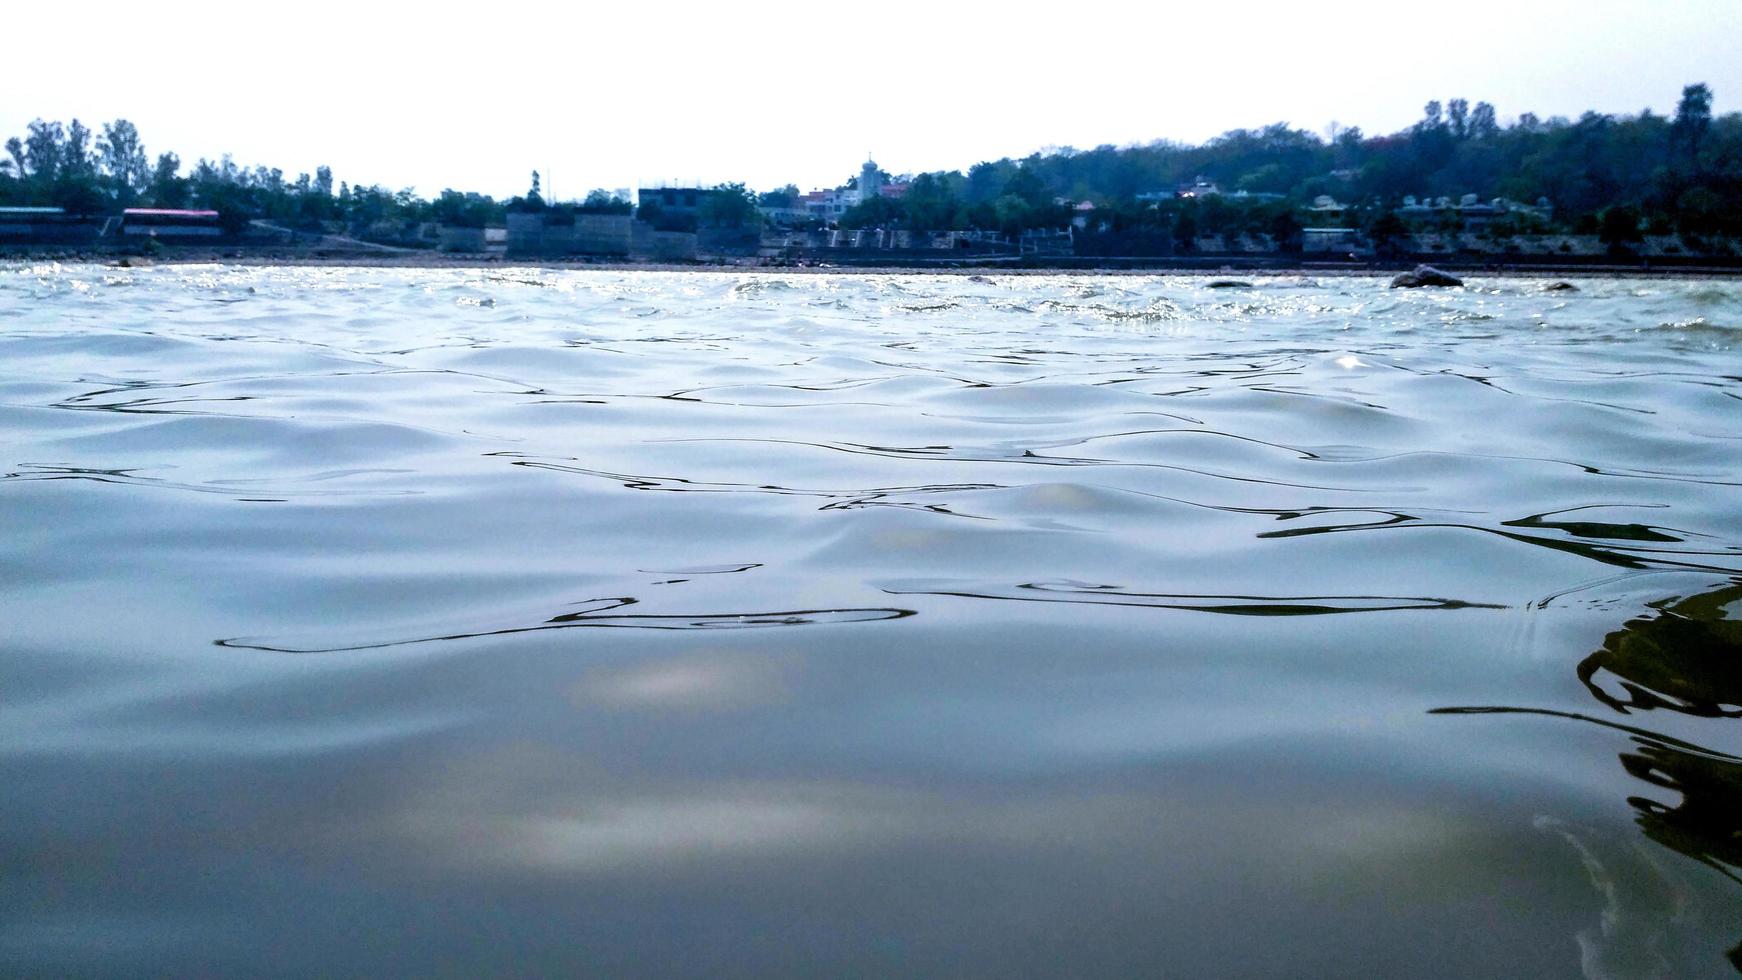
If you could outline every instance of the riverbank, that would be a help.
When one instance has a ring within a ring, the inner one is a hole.
[[[152,257],[88,250],[0,248],[0,262],[51,262],[137,268],[159,265],[220,264],[262,267],[447,268],[541,268],[613,271],[670,271],[809,274],[1060,275],[1351,276],[1388,276],[1426,264],[1465,276],[1527,278],[1572,277],[1742,278],[1742,263],[1735,261],[1664,263],[1611,262],[1489,263],[1452,257],[1424,256],[1392,261],[1340,262],[1216,256],[1095,258],[1050,256],[992,262],[944,261],[923,264],[870,262],[791,264],[750,257],[679,263],[575,258],[508,258],[499,254],[343,250],[174,248]]]

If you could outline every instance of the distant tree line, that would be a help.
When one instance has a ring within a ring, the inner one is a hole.
[[[1285,244],[1299,233],[1298,209],[1323,194],[1352,206],[1339,217],[1318,219],[1360,227],[1381,242],[1409,231],[1392,212],[1405,196],[1504,198],[1527,204],[1546,198],[1553,206],[1551,226],[1523,212],[1491,224],[1491,235],[1550,230],[1598,234],[1615,243],[1676,231],[1689,238],[1742,236],[1742,113],[1714,117],[1709,87],[1687,85],[1673,116],[1586,113],[1575,120],[1524,115],[1504,125],[1491,104],[1458,99],[1428,102],[1420,121],[1398,133],[1369,137],[1356,128],[1333,127],[1323,136],[1279,123],[1254,130],[1236,129],[1196,146],[1168,142],[1058,150],[914,176],[903,197],[870,197],[840,218],[841,226],[1019,231],[1068,225],[1074,202],[1091,202],[1095,225],[1119,232],[1165,236],[1186,244],[1199,235],[1262,235]],[[433,221],[470,226],[501,223],[508,211],[550,211],[549,221],[589,212],[627,213],[630,203],[599,190],[580,202],[546,203],[535,178],[528,194],[505,201],[450,189],[427,201],[408,190],[338,183],[327,166],[289,179],[280,169],[201,159],[186,173],[174,152],[150,158],[134,124],[120,118],[94,132],[75,119],[69,124],[36,120],[23,137],[8,139],[0,166],[0,204],[58,206],[76,214],[99,214],[130,206],[210,208],[236,229],[257,218],[310,227],[333,222]],[[714,189],[695,216],[642,215],[658,223],[718,226],[758,222],[757,207],[796,207],[800,192],[792,185],[758,195],[734,183]],[[1219,185],[1224,195],[1174,198],[1172,190],[1201,176]],[[1454,211],[1436,220],[1456,223]]]
[[[311,231],[333,223],[362,228],[378,224],[431,221],[468,227],[500,226],[509,210],[550,210],[559,214],[592,212],[629,213],[632,204],[603,190],[592,191],[584,201],[547,205],[539,194],[537,173],[529,194],[500,202],[484,194],[445,189],[431,201],[419,197],[412,190],[336,183],[330,167],[322,166],[289,180],[280,168],[240,167],[227,155],[215,162],[202,158],[187,173],[174,152],[161,153],[151,162],[136,126],[123,118],[104,125],[97,135],[75,118],[70,124],[37,120],[29,124],[26,136],[7,139],[0,165],[0,205],[61,207],[73,215],[100,215],[131,207],[215,209],[227,230],[238,231],[257,218]]]

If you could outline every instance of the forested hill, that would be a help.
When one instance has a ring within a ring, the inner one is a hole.
[[[996,203],[1011,193],[1039,209],[1056,199],[1091,202],[1116,216],[1146,209],[1138,196],[1167,195],[1201,177],[1228,192],[1278,196],[1297,207],[1325,194],[1371,217],[1410,196],[1504,198],[1531,205],[1546,197],[1560,226],[1592,231],[1603,212],[1620,207],[1637,213],[1645,224],[1699,234],[1742,234],[1742,113],[1713,118],[1710,90],[1702,84],[1687,86],[1673,118],[1649,113],[1619,116],[1589,112],[1575,120],[1524,115],[1503,126],[1491,105],[1458,99],[1428,102],[1422,120],[1398,133],[1372,137],[1355,128],[1337,130],[1326,137],[1280,123],[1255,130],[1234,130],[1198,146],[1159,142],[1141,146],[1070,149],[978,164],[965,173],[924,174],[907,195],[936,213],[951,203],[971,209]]]

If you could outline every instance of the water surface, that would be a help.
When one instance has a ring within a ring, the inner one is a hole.
[[[1742,933],[1742,289],[1726,281],[1586,280],[1572,293],[1530,279],[1476,280],[1465,290],[1390,292],[1381,280],[1272,278],[1214,291],[1201,278],[834,275],[11,265],[0,271],[0,971],[8,975],[1371,976],[1713,977],[1734,975]]]

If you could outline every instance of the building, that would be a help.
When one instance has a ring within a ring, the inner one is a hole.
[[[1074,228],[1081,230],[1088,230],[1091,224],[1098,224],[1095,220],[1096,205],[1089,201],[1082,201],[1071,206],[1072,213],[1071,224]]]
[[[62,223],[66,217],[64,209],[57,207],[0,207],[0,237],[27,237],[33,235],[37,227]]]
[[[1286,200],[1286,195],[1273,192],[1257,192],[1245,190],[1237,190],[1230,193],[1225,193],[1221,195],[1224,199],[1235,203],[1246,204],[1268,203]]]
[[[1303,254],[1324,254],[1329,253],[1345,255],[1359,251],[1360,245],[1355,229],[1339,227],[1314,227],[1301,229],[1301,245]]]
[[[1217,184],[1205,177],[1200,175],[1188,184],[1181,184],[1174,195],[1180,198],[1199,198],[1220,195],[1222,192]]]
[[[69,215],[61,207],[0,207],[0,243],[63,244],[79,244],[93,240],[100,235],[100,221]]]
[[[711,189],[694,186],[684,187],[641,187],[637,195],[638,207],[645,208],[651,206],[664,215],[695,218],[704,199],[716,192]]]
[[[789,228],[803,225],[812,220],[812,215],[805,206],[802,197],[790,206],[759,205],[758,210],[769,225],[777,227]]]
[[[12,222],[27,223],[33,221],[41,221],[64,216],[66,212],[63,208],[55,207],[5,206],[0,208],[0,222]]]
[[[857,190],[834,189],[832,190],[815,190],[800,196],[800,205],[812,219],[832,224],[850,207],[858,203]]]
[[[848,184],[832,189],[820,189],[801,195],[799,205],[810,219],[832,225],[850,209],[873,197],[896,201],[903,200],[911,185],[908,181],[887,180],[874,160],[868,159],[861,167],[860,173]]]
[[[130,208],[122,211],[121,231],[123,235],[142,236],[170,240],[188,240],[221,236],[224,232],[219,223],[219,212],[210,210],[160,209]]]
[[[1540,198],[1534,208],[1499,196],[1483,203],[1475,194],[1464,194],[1455,202],[1444,196],[1430,199],[1425,197],[1405,196],[1402,204],[1394,212],[1400,219],[1422,223],[1442,223],[1454,220],[1466,227],[1481,227],[1498,218],[1509,215],[1547,221],[1552,217],[1553,210],[1547,198]]]
[[[882,172],[873,159],[869,159],[862,165],[855,189],[857,193],[859,202],[880,195],[884,182]]]

